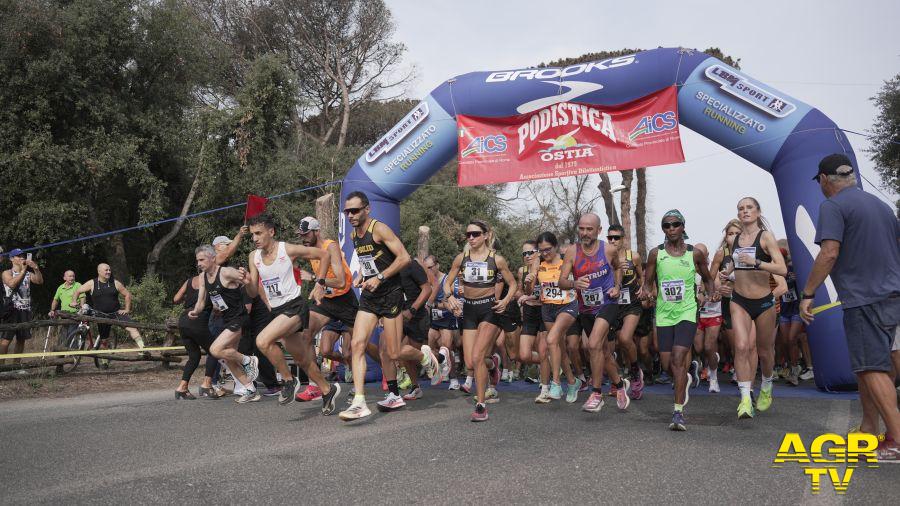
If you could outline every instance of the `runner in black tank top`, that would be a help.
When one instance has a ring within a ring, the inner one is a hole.
[[[371,336],[381,318],[383,322],[383,330],[381,335],[382,355],[382,369],[389,391],[384,400],[378,402],[379,411],[392,411],[402,408],[406,404],[399,394],[397,379],[397,361],[408,361],[422,364],[433,385],[441,381],[438,360],[428,345],[422,345],[421,351],[407,344],[402,345],[403,323],[400,313],[404,302],[400,282],[400,272],[410,261],[410,257],[402,243],[388,226],[370,217],[368,197],[362,192],[352,192],[346,198],[343,212],[353,229],[351,233],[359,268],[354,284],[360,291],[359,309],[353,330],[352,345],[352,367],[355,390],[355,395],[349,408],[338,415],[341,419],[347,421],[369,416],[371,412],[366,405],[365,392],[366,360],[365,353]]]
[[[214,399],[218,398],[212,391],[212,379],[219,361],[209,352],[213,341],[208,329],[208,320],[210,312],[208,308],[196,319],[192,319],[187,315],[196,305],[199,295],[199,288],[195,288],[194,284],[199,285],[205,281],[200,275],[187,279],[174,298],[174,302],[183,302],[183,311],[179,319],[178,325],[182,342],[188,354],[188,358],[184,366],[181,381],[176,389],[175,395],[176,399],[192,399],[196,398],[189,392],[189,382],[200,362],[201,356],[201,349],[207,351],[204,377],[198,393],[201,398]]]
[[[732,348],[733,338],[730,304],[733,291],[733,264],[732,245],[735,239],[741,232],[742,226],[739,220],[733,219],[728,222],[723,230],[724,236],[719,248],[713,258],[710,267],[710,272],[732,273],[724,280],[717,276],[718,293],[721,295],[722,329],[725,339],[721,340],[720,345],[725,353],[720,359],[724,359],[723,372],[731,372],[733,382],[736,382],[734,366],[734,352]]]
[[[254,356],[246,356],[237,351],[241,336],[243,325],[248,316],[241,292],[246,273],[230,267],[219,267],[215,262],[215,251],[209,244],[196,248],[196,262],[204,281],[200,287],[197,302],[193,310],[189,311],[188,316],[193,319],[199,318],[204,312],[208,304],[222,313],[225,327],[218,336],[213,336],[213,341],[209,352],[216,358],[223,359],[234,377],[246,388],[244,394],[235,401],[241,403],[260,401],[261,396],[256,390],[254,381],[258,376],[258,358]]]
[[[741,401],[738,407],[738,418],[752,418],[755,410],[766,411],[772,403],[772,385],[775,358],[774,353],[775,330],[777,318],[772,290],[769,281],[770,275],[785,276],[787,272],[785,263],[773,234],[765,229],[758,202],[751,196],[738,201],[737,209],[743,232],[731,243],[734,263],[731,271],[735,274],[734,287],[730,308],[734,336],[735,360],[738,384],[741,394]],[[759,398],[754,407],[751,394],[752,383],[758,363],[760,367],[762,376]],[[751,338],[755,328],[756,353],[752,352]],[[727,280],[729,272],[719,274],[720,280]]]
[[[629,364],[631,392],[629,392],[630,398],[638,400],[642,398],[644,374],[638,363],[638,347],[634,337],[643,309],[640,297],[643,277],[642,261],[640,254],[629,249],[629,245],[624,243],[624,228],[620,225],[611,225],[607,232],[607,241],[619,249],[618,256],[619,262],[622,273],[622,288],[618,300],[618,312],[616,325],[618,344],[622,347],[625,357],[625,363]]]

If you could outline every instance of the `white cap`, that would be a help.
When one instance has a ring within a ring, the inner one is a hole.
[[[213,247],[214,246],[218,246],[220,244],[224,244],[226,245],[231,243],[233,241],[229,237],[220,235],[220,236],[215,237],[212,242]]]
[[[305,217],[300,221],[299,226],[299,233],[304,235],[309,232],[313,230],[320,230],[320,225],[317,219],[313,217]]]

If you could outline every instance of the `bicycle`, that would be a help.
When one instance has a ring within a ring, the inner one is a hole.
[[[118,339],[115,333],[111,333],[110,338],[106,340],[94,338],[89,321],[80,319],[78,326],[69,335],[66,340],[66,349],[74,351],[98,350],[103,349],[116,349]],[[117,314],[104,313],[93,309],[85,304],[77,314],[81,315],[115,319]],[[72,361],[59,366],[64,373],[72,372],[80,363],[84,355],[71,355]],[[95,367],[102,370],[109,368],[110,360],[97,356],[93,356]]]

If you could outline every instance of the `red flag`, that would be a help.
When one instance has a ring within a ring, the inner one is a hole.
[[[245,215],[245,222],[254,217],[265,212],[268,199],[264,197],[256,196],[258,195],[248,194]]]

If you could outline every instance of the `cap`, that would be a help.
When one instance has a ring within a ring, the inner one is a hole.
[[[686,222],[683,215],[678,209],[673,209],[668,211],[663,215],[662,220],[663,221],[668,217],[674,217],[681,221],[684,226]],[[689,237],[686,232],[683,232],[683,239],[687,240]]]
[[[224,244],[226,245],[231,243],[232,241],[233,240],[226,236],[218,236],[213,239],[212,244],[213,246],[217,246],[220,244]]]
[[[7,256],[10,258],[15,257],[21,257],[25,256],[25,254],[22,249],[18,248],[15,248],[10,251],[9,252]]]
[[[854,169],[851,161],[846,155],[838,153],[834,153],[825,157],[819,162],[817,175],[811,179],[818,181],[820,175],[846,175],[852,173]],[[838,171],[839,168],[844,166],[849,167],[849,170],[845,168],[844,170]]]
[[[317,219],[313,217],[305,217],[300,221],[299,226],[299,233],[304,235],[309,232],[313,230],[320,230],[320,225]]]

